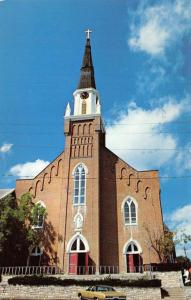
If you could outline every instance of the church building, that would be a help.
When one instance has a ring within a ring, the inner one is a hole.
[[[101,110],[100,96],[96,86],[90,41],[90,30],[86,34],[85,50],[81,67],[79,84],[73,94],[74,100],[74,106],[71,110],[69,103],[66,108],[64,123],[65,144],[64,151],[33,179],[20,179],[16,181],[16,198],[27,192],[31,193],[35,203],[40,203],[46,210],[45,217],[40,215],[35,229],[44,231],[45,238],[43,243],[36,245],[30,249],[30,265],[57,265],[68,274],[101,273],[106,272],[107,268],[117,273],[141,271],[143,265],[160,262],[158,256],[151,248],[148,235],[163,233],[163,220],[160,199],[160,185],[157,170],[138,171],[107,148],[105,142],[106,133]]]

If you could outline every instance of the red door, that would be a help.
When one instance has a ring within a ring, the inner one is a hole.
[[[127,258],[128,264],[128,271],[131,273],[135,272],[134,271],[134,259],[133,254],[128,254],[128,260]]]
[[[86,270],[86,274],[89,274],[89,253],[88,252],[86,253],[85,262]]]
[[[78,253],[70,253],[69,260],[69,274],[75,274],[75,275],[77,274],[78,258]]]

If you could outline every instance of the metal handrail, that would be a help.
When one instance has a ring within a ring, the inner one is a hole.
[[[63,274],[65,273],[63,269],[61,269],[57,266],[6,266],[4,267],[0,267],[0,274],[3,275],[9,275],[13,276],[20,275],[50,275]],[[119,272],[119,266],[80,266],[70,265],[68,270],[68,274],[81,275],[107,274],[118,274]],[[136,266],[127,269],[127,273],[136,273],[151,272],[153,271],[153,267],[150,265],[145,265],[143,266]]]
[[[6,267],[0,267],[0,274],[3,275],[39,275],[43,274],[50,275],[58,274],[62,273],[60,268],[57,266],[8,266]]]

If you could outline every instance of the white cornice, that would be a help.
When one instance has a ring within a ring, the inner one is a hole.
[[[73,121],[80,120],[78,121],[84,120],[95,119],[95,117],[100,116],[102,115],[100,114],[91,114],[87,115],[83,114],[85,115],[77,115],[65,116],[64,119],[68,120],[66,119],[75,120]]]

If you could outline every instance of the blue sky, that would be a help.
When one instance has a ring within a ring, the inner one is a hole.
[[[183,229],[186,233],[191,233],[191,111],[191,60],[190,56],[191,46],[191,0],[162,1],[132,0],[94,0],[90,1],[86,0],[0,0],[0,156],[0,188],[14,187],[16,178],[34,175],[63,150],[64,143],[63,126],[63,116],[68,101],[73,104],[72,94],[77,86],[84,48],[85,38],[84,30],[90,27],[93,31],[91,42],[97,88],[101,96],[102,113],[107,127],[107,146],[137,169],[160,169],[162,206],[166,222],[173,228]]]

